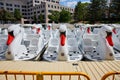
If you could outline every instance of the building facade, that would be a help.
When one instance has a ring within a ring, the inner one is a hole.
[[[49,14],[52,14],[49,12],[54,11],[61,11],[63,9],[68,11],[72,14],[71,15],[74,13],[74,9],[72,8],[66,7],[59,4],[59,1],[61,0],[0,0],[0,9],[4,9],[8,11],[13,13],[15,9],[19,9],[23,17],[23,21],[25,21],[25,23],[34,23],[34,17],[35,15],[37,19],[39,16],[41,14],[42,14],[44,18],[44,22],[47,23],[50,21],[48,17]],[[37,21],[38,19],[38,22],[40,22],[38,18]]]

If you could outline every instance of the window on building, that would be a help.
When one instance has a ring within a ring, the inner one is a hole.
[[[59,10],[59,5],[58,8]]]
[[[10,8],[11,11],[13,11],[13,8]]]
[[[49,7],[50,7],[49,3],[48,6]]]
[[[40,13],[40,11],[37,11],[37,13]]]
[[[26,3],[29,4],[29,2]]]
[[[15,4],[14,6],[16,7],[20,7],[20,5]]]
[[[31,3],[30,7],[34,6],[32,5]]]
[[[6,2],[6,6],[9,6],[8,2],[7,4]]]
[[[4,7],[0,7],[0,9],[4,9]]]
[[[12,6],[12,4],[9,5]]]
[[[35,8],[38,9],[38,7]]]
[[[27,15],[27,13],[23,13],[26,15]]]
[[[26,6],[24,5],[22,5],[22,8],[26,8]]]
[[[14,9],[10,8],[7,8],[7,10],[12,11]]]
[[[55,2],[59,4],[59,2],[57,1]]]
[[[38,4],[35,4],[36,7]]]
[[[53,8],[53,5],[51,5],[51,8]]]
[[[28,10],[25,9],[23,9],[21,10],[26,12]]]
[[[9,10],[9,8],[6,9]]]
[[[44,13],[44,10],[40,11],[43,13]]]
[[[42,6],[45,7],[45,5]]]
[[[0,2],[0,5],[4,5],[4,3]]]
[[[27,14],[30,15],[30,13]]]
[[[27,10],[30,11],[30,9]]]
[[[37,0],[35,0],[35,3],[39,3],[39,1]]]
[[[56,6],[53,7],[56,8]]]
[[[49,10],[47,11],[51,13],[52,11],[53,10]]]
[[[6,6],[12,6],[12,4],[6,3]]]

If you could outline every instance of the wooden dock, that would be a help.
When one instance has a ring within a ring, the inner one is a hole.
[[[52,62],[36,61],[0,61],[0,70],[5,71],[30,71],[39,72],[37,71],[44,72],[83,72],[89,75],[91,79],[92,80],[100,80],[103,75],[108,72],[115,71],[120,71],[120,61],[93,61],[95,62],[91,61],[87,61],[71,62]],[[119,79],[117,80],[120,80],[120,76]]]

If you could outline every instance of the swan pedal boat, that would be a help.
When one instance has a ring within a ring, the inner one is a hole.
[[[6,43],[8,34],[6,33],[8,33],[6,28],[0,28],[0,60],[4,60],[5,58],[5,54],[7,50],[8,47]]]
[[[9,27],[8,30],[8,38],[7,43],[8,47],[8,51],[5,55],[6,59],[9,60],[32,60],[37,57],[37,56],[43,48],[44,46],[43,39],[42,35],[41,35],[36,31],[40,31],[39,29],[41,28],[37,25],[35,25],[33,26],[37,28],[33,28],[37,30],[33,30],[30,28],[24,28],[19,25],[13,25]]]
[[[78,48],[78,44],[76,39],[75,36],[76,35],[71,34],[71,37],[70,35],[66,35],[67,32],[66,25],[60,25],[59,33],[60,37],[51,38],[48,44],[48,47],[45,52],[43,56],[43,59],[47,61],[79,61],[83,58],[82,54]]]
[[[110,27],[106,25],[102,25],[102,27],[98,30],[96,31],[99,31],[97,34],[91,33],[90,34],[86,33],[83,35],[83,39],[80,45],[79,49],[83,51],[81,52],[84,52],[84,58],[88,60],[119,60],[120,56],[119,54],[115,53],[114,49],[113,45],[114,47],[114,43],[112,37],[112,28],[110,28]]]

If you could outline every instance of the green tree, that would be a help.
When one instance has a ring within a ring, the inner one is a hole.
[[[2,20],[5,24],[7,21],[11,21],[15,20],[15,19],[12,13],[9,12],[3,9],[1,10],[0,11],[0,20]]]
[[[33,17],[34,22],[37,23],[37,18],[35,14]]]
[[[58,23],[59,21],[60,16],[60,12],[56,11],[51,11],[51,15],[48,15],[48,16],[50,20]]]
[[[84,3],[78,2],[76,6],[75,6],[74,19],[77,21],[82,21],[80,20],[85,21],[83,20],[87,19],[87,15],[88,9],[87,8],[89,4],[90,3]]]
[[[44,22],[44,15],[40,14],[38,18],[39,18],[41,24],[42,23]]]
[[[117,21],[119,17],[120,20],[120,8],[119,10],[120,6],[120,0],[112,0],[111,4],[110,5],[110,12],[111,16],[109,17],[116,19]]]
[[[22,16],[19,9],[15,9],[14,11],[14,15],[15,19],[19,21],[22,17]]]
[[[60,17],[59,21],[62,22],[69,22],[71,19],[72,18],[70,12],[65,10],[62,10],[60,13]]]
[[[91,23],[96,23],[94,22],[102,20],[103,16],[106,17],[104,16],[105,14],[106,7],[107,5],[106,6],[107,1],[105,0],[91,0],[91,3],[88,8],[89,8],[89,12],[87,13],[89,13],[88,17]]]

